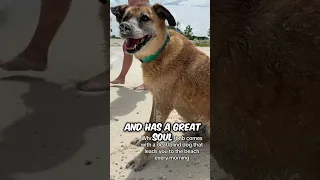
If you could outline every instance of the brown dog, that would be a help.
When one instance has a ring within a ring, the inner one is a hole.
[[[126,5],[117,6],[111,8],[112,13],[116,16],[119,26],[121,37],[125,39],[125,44],[127,53],[132,54],[138,59],[142,61],[143,79],[145,84],[150,90],[153,96],[153,106],[149,122],[159,122],[164,123],[174,108],[184,120],[190,122],[201,122],[210,128],[210,58],[204,53],[197,49],[193,43],[181,34],[173,30],[167,30],[165,22],[166,19],[171,27],[176,25],[175,19],[167,9],[161,5],[156,4],[152,6],[136,7],[130,7]],[[137,157],[128,163],[127,168],[132,167],[136,171],[141,170],[146,163],[149,155],[143,150]],[[145,136],[152,136],[153,132],[145,132]],[[154,147],[146,147],[145,149],[149,150],[154,149]],[[136,139],[134,143],[141,144]]]

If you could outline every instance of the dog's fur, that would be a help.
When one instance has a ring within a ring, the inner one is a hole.
[[[273,179],[284,180],[294,179],[309,180],[320,180],[320,168],[319,164],[320,158],[319,144],[320,140],[320,92],[320,1],[314,0],[213,0],[211,4],[211,39],[213,52],[211,52],[212,60],[212,82],[214,98],[211,105],[214,122],[212,127],[211,146],[210,150],[214,157],[225,171],[234,175],[235,179],[246,180],[269,180]],[[301,178],[292,178],[298,174]]]
[[[148,87],[153,96],[153,105],[149,122],[160,122],[164,124],[173,108],[183,117],[185,121],[192,122],[201,122],[210,127],[210,58],[204,53],[197,49],[195,45],[189,40],[178,32],[169,29],[170,39],[168,43],[157,59],[149,63],[143,63],[142,66],[144,83]],[[136,19],[142,13],[147,14],[152,21],[145,24],[135,24],[131,27],[138,28],[131,31],[140,33],[132,33],[130,36],[142,36],[140,34],[150,33],[155,37],[139,51],[134,54],[136,58],[141,59],[156,52],[163,44],[165,40],[167,31],[165,20],[168,20],[169,25],[175,25],[175,21],[171,14],[166,8],[158,4],[152,6],[138,7],[129,7],[125,5],[113,7],[111,9],[113,14],[116,16],[119,23],[124,23],[123,19],[128,13],[133,20],[127,19],[127,23],[137,23]],[[132,167],[136,171],[141,170],[147,161],[149,155],[143,150],[136,158],[129,162],[127,167]],[[152,136],[153,132],[146,132],[144,136]],[[128,34],[121,34],[122,37],[127,38]],[[153,147],[146,147],[146,149],[153,149]],[[134,142],[139,144],[135,139]]]

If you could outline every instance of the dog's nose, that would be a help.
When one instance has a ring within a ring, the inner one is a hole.
[[[122,23],[119,25],[120,33],[124,35],[128,35],[131,31],[131,29],[130,25],[129,25],[125,23]]]

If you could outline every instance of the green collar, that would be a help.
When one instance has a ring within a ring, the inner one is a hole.
[[[168,42],[170,38],[169,32],[167,32],[167,35],[164,43],[160,49],[156,52],[155,53],[144,58],[140,60],[142,63],[148,63],[156,59],[159,55],[164,49]]]

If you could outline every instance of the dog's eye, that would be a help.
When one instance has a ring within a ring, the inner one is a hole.
[[[148,16],[144,15],[142,16],[141,16],[140,20],[143,21],[149,21],[150,19]]]
[[[127,16],[126,16],[121,20],[124,21],[128,21],[129,17]]]

